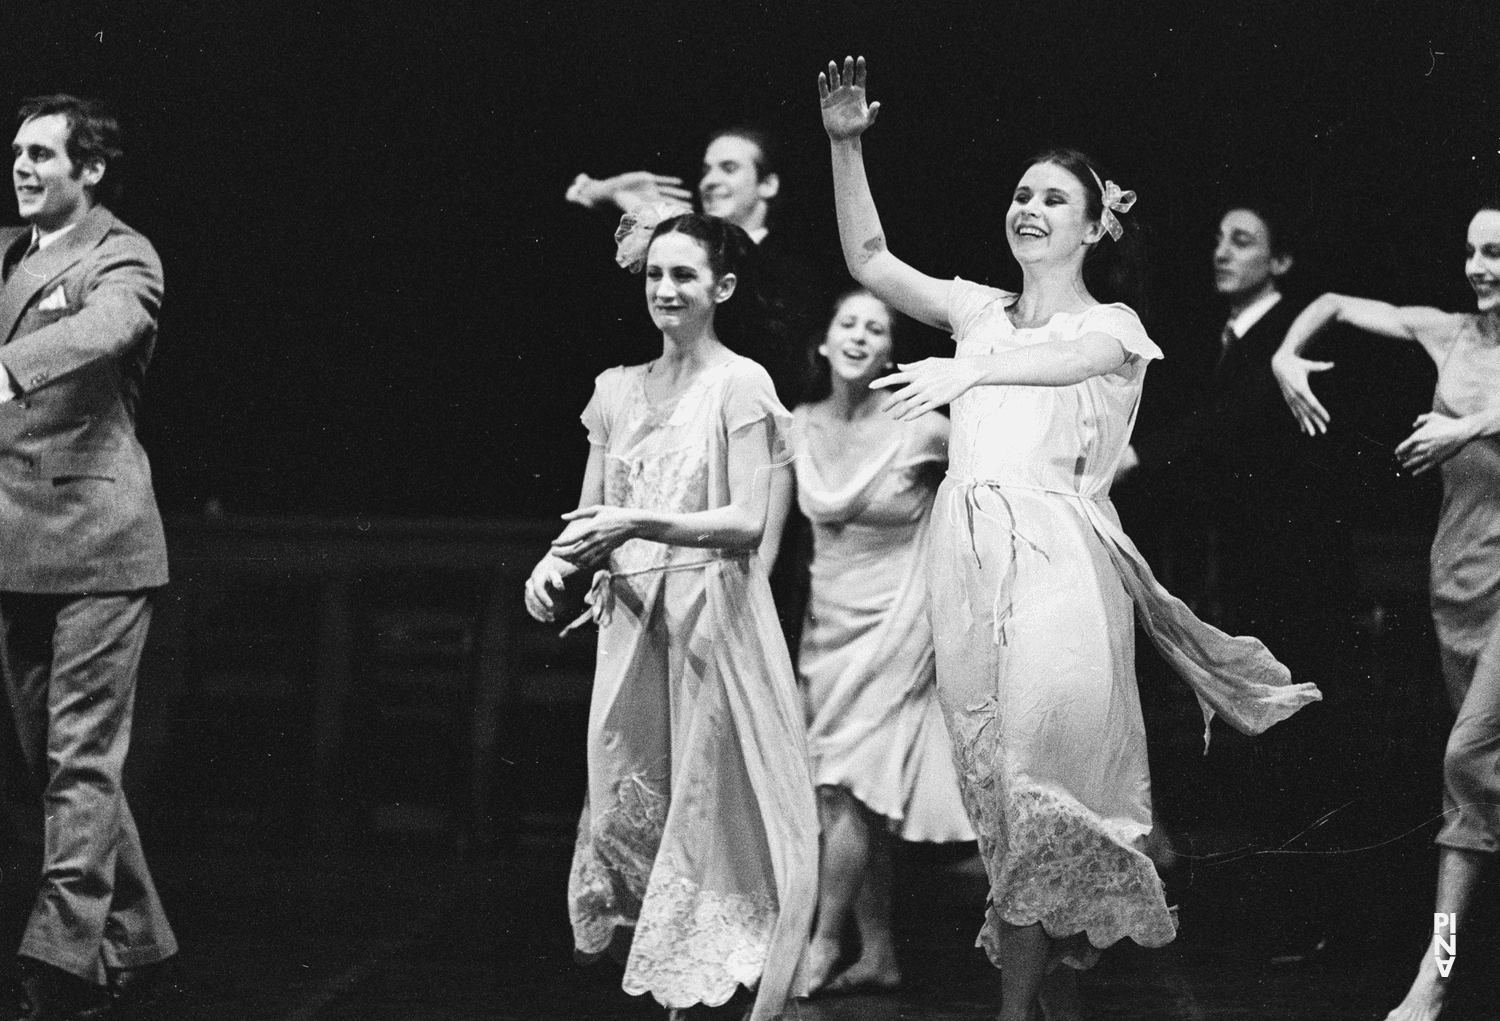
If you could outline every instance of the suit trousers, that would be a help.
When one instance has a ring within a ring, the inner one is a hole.
[[[93,595],[0,592],[0,660],[23,754],[43,790],[45,825],[41,885],[19,949],[20,955],[46,962],[87,981],[104,984],[107,968],[132,968],[157,963],[175,954],[177,946],[148,870],[121,782],[131,731],[137,671],[153,610],[150,591]]]

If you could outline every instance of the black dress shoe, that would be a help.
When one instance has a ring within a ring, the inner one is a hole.
[[[20,995],[7,1021],[101,1021],[112,1016],[115,1003],[108,991],[48,964],[23,957],[20,961]]]
[[[133,968],[118,969],[108,968],[109,994],[113,1000],[116,1011],[115,1017],[123,1019],[134,1016],[134,1012],[155,1006],[174,985],[174,963],[172,959],[165,961]]]

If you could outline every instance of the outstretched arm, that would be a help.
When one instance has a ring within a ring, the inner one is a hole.
[[[888,250],[864,168],[860,135],[875,122],[880,103],[865,104],[866,67],[863,56],[856,61],[847,57],[842,74],[831,61],[827,72],[818,75],[823,121],[831,145],[836,208],[843,251],[850,274],[879,298],[920,321],[942,329],[952,329],[947,316],[948,281],[927,276],[892,255]]]
[[[1121,369],[1131,357],[1119,339],[1101,332],[1089,332],[1075,340],[1046,342],[987,356],[956,358],[931,358],[898,367],[899,371],[872,381],[871,388],[895,387],[885,411],[901,420],[911,420],[954,401],[972,387],[986,385],[1067,386]]]
[[[1436,359],[1437,350],[1453,333],[1454,315],[1429,307],[1400,307],[1378,301],[1327,292],[1308,305],[1292,324],[1282,344],[1272,359],[1272,368],[1287,403],[1302,429],[1310,436],[1325,432],[1330,415],[1313,394],[1310,384],[1310,373],[1332,369],[1334,363],[1313,361],[1301,357],[1301,352],[1316,334],[1334,322],[1344,323],[1371,334],[1392,339],[1419,342]]]
[[[619,174],[599,181],[581,173],[574,180],[564,196],[570,201],[592,209],[605,203],[616,205],[622,212],[628,212],[641,204],[663,198],[672,198],[691,203],[693,194],[684,187],[682,178],[645,171],[636,171]]]

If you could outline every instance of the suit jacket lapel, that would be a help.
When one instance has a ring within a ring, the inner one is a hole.
[[[78,225],[56,241],[15,268],[0,294],[0,343],[9,343],[21,316],[32,299],[55,279],[100,243],[113,222],[113,215],[102,206],[95,206]]]

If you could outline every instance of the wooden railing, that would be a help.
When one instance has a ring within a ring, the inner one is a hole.
[[[229,783],[254,749],[226,751],[239,714],[273,713],[286,740],[265,753],[298,790],[301,803],[286,810],[300,834],[328,840],[344,839],[363,817],[421,826],[420,812],[461,840],[487,843],[509,827],[495,810],[513,796],[496,785],[516,782],[515,762],[537,762],[539,736],[527,731],[526,707],[551,705],[581,719],[587,705],[594,644],[588,631],[564,641],[523,613],[521,584],[557,528],[554,522],[266,519],[221,517],[172,519],[168,526],[173,581],[159,602],[143,674],[132,770],[149,773],[165,764],[203,772],[202,783]],[[1420,607],[1425,589],[1425,542],[1419,538],[1370,534],[1355,541],[1356,571],[1371,607]],[[398,789],[439,745],[450,746],[453,782],[437,805],[413,806]],[[1369,650],[1378,684],[1394,633],[1375,632]],[[582,745],[570,739],[553,753],[570,770],[582,762]],[[1177,565],[1187,589],[1189,576],[1216,577],[1211,565]],[[1181,546],[1196,556],[1213,555],[1213,542]],[[545,761],[529,774],[553,783]],[[1211,607],[1215,592],[1196,593]]]
[[[155,682],[171,693],[169,710],[153,717],[134,754],[146,756],[145,769],[198,729],[220,725],[249,699],[305,699],[311,719],[306,829],[315,836],[335,839],[347,833],[356,809],[380,809],[379,796],[360,780],[379,755],[365,747],[363,762],[349,762],[351,721],[374,688],[385,693],[388,704],[365,716],[390,716],[392,736],[424,715],[464,734],[461,771],[466,780],[448,813],[465,839],[487,842],[494,837],[495,778],[502,713],[522,692],[517,685],[564,664],[551,696],[585,700],[593,644],[583,635],[563,653],[553,631],[524,616],[521,584],[557,529],[548,522],[263,519],[220,517],[168,521],[172,582],[159,602],[142,689]]]

